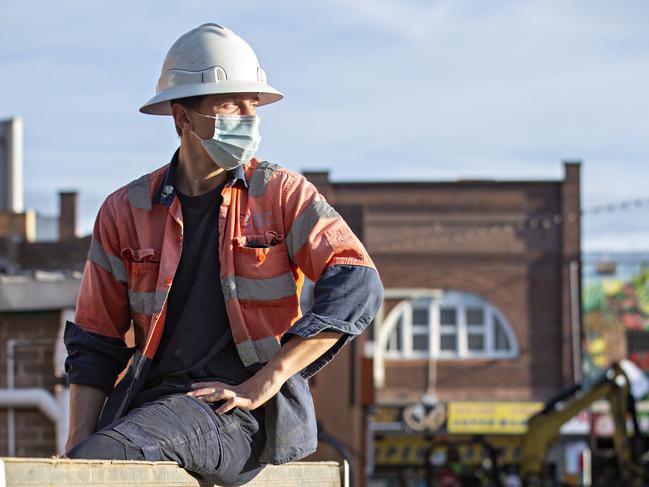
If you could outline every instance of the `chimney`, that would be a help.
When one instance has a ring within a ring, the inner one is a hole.
[[[68,191],[66,192],[59,192],[60,202],[59,227],[59,240],[62,241],[77,239],[77,209],[78,193],[75,191]]]
[[[23,126],[21,117],[14,117],[10,119],[0,121],[0,212],[17,213],[23,213]]]

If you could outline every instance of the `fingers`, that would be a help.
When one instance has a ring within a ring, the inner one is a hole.
[[[240,398],[235,397],[230,399],[215,411],[218,414],[223,414],[229,411],[234,408],[238,406],[237,402]]]
[[[249,410],[253,409],[251,400],[240,396],[236,396],[228,400],[216,410],[216,414],[222,414],[227,412],[236,407],[243,409]]]
[[[231,389],[215,386],[207,387],[191,391],[186,394],[195,397],[205,402],[212,402],[221,400],[226,399],[230,399],[237,396],[236,392]]]
[[[211,387],[206,387],[194,390],[187,393],[189,395],[196,397],[211,395],[220,395],[225,389],[222,387],[215,386]]]
[[[204,402],[214,402],[223,400],[227,401],[216,410],[217,414],[222,414],[236,407],[247,409],[252,409],[253,401],[249,398],[239,395],[244,391],[240,391],[237,386],[233,386],[218,382],[195,382],[190,385],[194,390],[186,393],[188,395],[194,397]]]
[[[202,396],[218,394],[225,390],[232,390],[231,386],[217,381],[210,382],[196,382],[189,385],[194,389],[186,394],[197,397]]]

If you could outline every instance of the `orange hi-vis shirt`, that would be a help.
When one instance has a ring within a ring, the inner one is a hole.
[[[273,164],[253,159],[243,167],[249,186],[233,180],[223,188],[219,220],[219,253],[222,287],[232,333],[240,358],[245,366],[266,362],[279,350],[281,337],[300,316],[299,297],[304,276],[315,282],[328,266],[341,264],[374,268],[374,264],[361,243],[338,214],[303,176]],[[172,198],[169,207],[164,203],[172,189],[168,176],[169,164],[134,181],[109,195],[99,210],[77,304],[76,324],[86,331],[113,337],[123,337],[133,320],[137,350],[146,358],[153,359],[164,328],[167,299],[181,255],[183,236],[182,214],[178,198]]]
[[[283,385],[279,392],[264,405],[266,441],[259,461],[278,464],[298,460],[315,451],[318,442],[314,406],[306,379],[325,366],[343,346],[366,329],[382,303],[383,287],[375,267],[366,250],[341,217],[303,176],[268,162],[254,159],[230,172],[231,179],[223,188],[218,220],[220,280],[232,334],[241,362],[253,372],[266,363],[293,334],[308,338],[328,329],[339,331],[341,336],[334,346]],[[99,419],[98,429],[110,425],[128,411],[131,400],[143,385],[163,334],[168,298],[183,249],[183,218],[179,199],[175,196],[174,173],[179,162],[177,151],[171,162],[108,195],[97,216],[77,304],[75,322],[66,322],[65,341],[68,351],[66,370],[70,383],[93,385],[110,394]],[[314,302],[302,317],[298,300],[305,276],[315,282]],[[133,322],[136,350],[126,348],[123,339]],[[115,380],[130,358],[132,363],[122,380],[115,385]]]

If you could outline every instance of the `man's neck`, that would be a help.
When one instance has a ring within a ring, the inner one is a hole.
[[[207,192],[215,188],[227,180],[229,176],[227,171],[219,167],[207,154],[201,146],[181,140],[178,165],[175,176],[174,184],[177,190],[185,194],[192,195],[199,195]]]

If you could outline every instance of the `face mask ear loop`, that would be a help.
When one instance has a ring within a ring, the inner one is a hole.
[[[204,140],[205,139],[201,139],[193,130],[190,130],[189,132],[196,137],[199,141],[203,142]]]
[[[195,110],[191,108],[187,109],[191,111],[197,115],[215,120],[217,119],[217,117],[208,115],[202,114]],[[190,132],[201,142],[208,141],[211,139],[203,139],[199,136],[192,130]]]
[[[214,119],[214,120],[218,118],[217,116],[207,115],[208,114],[203,114],[191,108],[187,108],[191,111],[197,115],[203,117],[207,118]]]
[[[196,137],[201,141],[203,140],[192,130],[188,130],[188,132],[192,134]],[[182,107],[184,108],[199,115],[202,115],[191,108],[187,107]],[[182,128],[181,129],[182,131]]]

